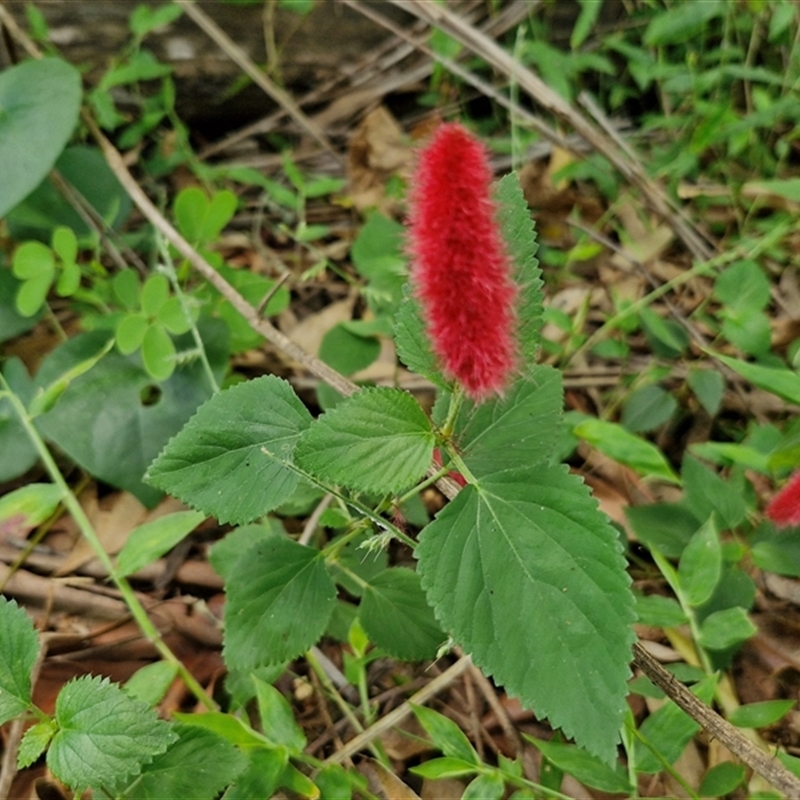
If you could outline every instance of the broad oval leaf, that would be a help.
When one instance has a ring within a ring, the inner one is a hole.
[[[300,655],[315,643],[323,633],[334,607],[336,591],[320,553],[286,538],[273,536],[252,546],[236,564],[227,583],[227,604],[225,614],[225,642],[224,649],[226,662],[240,669],[249,669],[260,665],[282,663]]]
[[[429,420],[415,399],[404,391],[385,388],[369,388],[361,390],[318,418],[301,437],[295,452],[295,460],[299,466],[321,479],[362,491],[375,492],[396,492],[409,487],[424,474],[432,459],[434,439]]]
[[[32,192],[51,169],[67,143],[77,122],[81,99],[81,81],[79,72],[65,61],[55,58],[25,61],[0,73],[0,218]]]
[[[446,639],[440,628],[421,588],[418,574],[410,570],[398,567],[382,571],[368,582],[363,591],[363,596],[359,609],[359,618],[370,640],[394,657],[407,660],[419,660],[434,657],[437,649]]]
[[[172,439],[147,471],[146,480],[190,505],[225,522],[243,524],[264,515],[289,498],[297,485],[298,476],[283,463],[291,458],[298,438],[311,422],[310,415],[287,382],[274,376],[265,376],[235,386],[215,396],[201,407],[179,434]]]
[[[481,667],[540,716],[546,716],[579,744],[610,763],[616,757],[615,748],[624,714],[634,614],[633,599],[617,535],[581,481],[560,466],[540,466],[498,473],[462,490],[421,534],[417,554],[423,586],[439,620]]]

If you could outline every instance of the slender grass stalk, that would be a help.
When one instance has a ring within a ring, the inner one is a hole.
[[[186,298],[179,281],[164,238],[161,234],[157,232],[158,240],[162,258],[159,268],[167,277],[177,297],[190,328],[200,360],[209,383],[215,395],[220,391],[220,387],[215,377],[207,356],[206,350],[195,321],[191,314]]]

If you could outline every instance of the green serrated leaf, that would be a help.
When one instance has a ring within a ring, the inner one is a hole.
[[[212,546],[209,555],[209,560],[214,569],[227,583],[237,562],[243,553],[253,545],[271,536],[283,536],[285,533],[279,521],[271,517],[260,523],[254,523],[237,528],[227,534]]]
[[[184,724],[176,724],[173,729],[178,738],[164,753],[155,756],[129,788],[124,791],[125,800],[163,800],[167,798],[180,798],[184,800],[213,800],[247,768],[248,760],[236,747],[220,736],[209,730]]]
[[[22,714],[31,706],[31,673],[39,652],[39,641],[32,623],[27,614],[13,601],[0,596],[0,725]]]
[[[615,746],[624,713],[634,614],[633,600],[617,534],[578,477],[568,474],[563,466],[539,466],[499,473],[465,488],[421,533],[417,553],[423,586],[442,624],[483,669],[540,716],[545,716],[581,746],[610,763],[616,756]],[[562,691],[565,684],[572,686],[570,693]]]
[[[458,417],[455,428],[458,447],[465,462],[474,476],[479,477],[512,468],[531,466],[548,459],[560,437],[560,425],[563,401],[560,372],[550,367],[534,364],[526,379],[519,380],[510,387],[504,397],[477,404],[466,401]]]
[[[458,759],[477,766],[481,764],[480,758],[464,733],[455,722],[432,709],[422,706],[411,704],[412,710],[434,744],[445,756]]]
[[[619,763],[610,766],[593,755],[573,745],[554,741],[543,741],[523,734],[526,740],[535,745],[545,757],[562,771],[572,776],[586,786],[608,793],[631,795],[632,789],[629,780]]]
[[[438,360],[431,348],[420,304],[413,295],[410,285],[405,285],[404,290],[404,297],[395,315],[395,340],[398,356],[403,363],[412,371],[428,379],[440,388],[447,388],[449,383],[442,374]]]
[[[535,365],[538,352],[542,319],[543,283],[536,255],[538,246],[534,224],[516,173],[511,173],[494,184],[494,196],[498,206],[498,219],[502,235],[512,263],[512,276],[519,289],[517,304],[517,336],[521,369],[525,372]]]
[[[64,685],[56,700],[55,718],[59,728],[48,751],[47,762],[52,771],[63,783],[78,791],[88,788],[119,787],[141,772],[142,768],[156,756],[164,752],[177,738],[169,723],[159,720],[155,712],[145,704],[129,697],[117,685],[99,677],[83,676]]]
[[[712,516],[703,525],[690,540],[680,558],[678,570],[678,579],[680,588],[688,605],[696,607],[706,602],[712,595],[720,579],[722,571],[722,554],[720,541]]]
[[[287,382],[274,376],[266,376],[233,387],[217,395],[201,407],[178,435],[174,437],[149,469],[146,478],[149,482],[223,522],[243,524],[266,514],[289,498],[297,485],[297,474],[284,466],[283,460],[290,461],[298,438],[311,422],[310,415]]]
[[[307,744],[307,740],[303,731],[297,723],[292,708],[286,699],[276,687],[252,675],[252,680],[255,686],[261,726],[267,739],[276,746],[284,746],[292,756],[300,754]]]
[[[227,583],[228,596],[225,617],[225,640],[224,653],[227,662],[241,669],[287,661],[298,656],[314,644],[323,633],[334,606],[336,590],[319,552],[282,537],[271,537],[252,546],[237,563]]]
[[[38,760],[45,750],[57,730],[57,726],[53,720],[48,719],[37,723],[30,727],[25,733],[20,744],[17,759],[17,769],[25,769]]]
[[[318,418],[300,438],[294,456],[298,465],[322,480],[344,485],[360,491],[397,492],[409,487],[424,474],[431,462],[435,439],[429,421],[416,400],[404,391],[386,388],[368,388],[361,390]]]
[[[397,567],[383,571],[370,580],[364,589],[362,601],[359,607],[359,618],[370,640],[396,658],[407,660],[419,660],[434,657],[438,648],[447,638],[440,628],[420,586],[419,576],[411,570]]]
[[[193,511],[185,511],[170,514],[139,526],[131,532],[118,556],[119,574],[123,576],[131,575],[153,561],[159,558],[171,549],[196,528],[205,518],[204,513]]]

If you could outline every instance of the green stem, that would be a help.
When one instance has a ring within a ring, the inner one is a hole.
[[[428,487],[434,484],[441,478],[448,474],[449,468],[443,467],[438,471],[430,476],[403,495],[396,500],[395,504],[399,506],[420,493]]]
[[[196,324],[192,316],[172,262],[164,239],[159,234],[158,239],[162,257],[161,268],[167,276],[178,299],[189,326],[205,373],[214,394],[220,392],[220,387],[215,377],[206,353],[205,347]]]
[[[261,448],[262,452],[279,463],[286,468],[294,472],[305,480],[322,489],[358,511],[378,526],[413,549],[416,547],[416,541],[386,519],[359,501],[346,496],[333,486],[328,486],[310,474],[298,467],[291,461],[280,458],[265,448]]]
[[[452,436],[458,414],[465,398],[464,389],[460,384],[456,384],[455,388],[451,396],[446,420],[440,430],[441,434],[445,440],[449,440]]]
[[[159,632],[127,580],[118,574],[113,562],[105,550],[87,515],[67,483],[44,442],[30,419],[24,406],[1,374],[0,380],[8,398],[36,449],[52,481],[62,491],[62,502],[71,515],[96,556],[105,568],[143,634],[152,644],[163,659],[174,666],[188,688],[208,710],[217,710],[216,704],[208,695],[204,689],[164,642]]]
[[[477,480],[454,447],[449,444],[446,448],[448,456],[449,456],[456,471],[460,473],[469,484],[478,484]]]

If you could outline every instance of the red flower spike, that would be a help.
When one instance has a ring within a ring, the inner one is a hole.
[[[800,526],[800,471],[797,471],[791,478],[784,488],[770,501],[765,510],[766,516],[778,527]]]
[[[441,125],[430,142],[419,154],[410,194],[410,250],[413,258],[412,281],[423,308],[429,338],[447,376],[461,383],[470,397],[477,401],[503,391],[516,364],[515,322],[514,305],[517,293],[495,215],[495,207],[489,194],[492,175],[484,147],[459,123]]]

